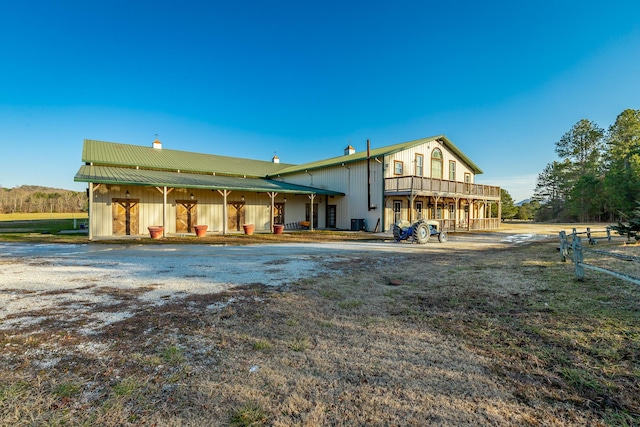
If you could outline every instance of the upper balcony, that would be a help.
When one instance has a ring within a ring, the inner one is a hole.
[[[493,200],[500,201],[500,187],[430,178],[414,176],[401,176],[397,177],[385,178],[385,195],[405,195],[432,196],[458,198],[467,198]]]

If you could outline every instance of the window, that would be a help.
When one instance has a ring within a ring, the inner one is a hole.
[[[394,174],[397,175],[402,175],[403,173],[403,163],[404,162],[395,160],[394,163]]]
[[[456,169],[455,171],[456,166],[456,162],[454,161],[450,161],[449,164],[449,180],[451,181],[455,181],[456,179]]]
[[[423,170],[424,156],[421,154],[416,154],[415,161],[415,175],[418,176],[423,176]]]
[[[421,201],[417,201],[415,202],[416,218],[419,219],[423,219],[423,202]]]
[[[465,173],[464,176],[464,182],[466,183],[470,183],[471,181],[471,175],[469,173]]]
[[[440,149],[437,148],[432,151],[431,158],[431,178],[442,179],[443,177],[443,164],[442,153]]]

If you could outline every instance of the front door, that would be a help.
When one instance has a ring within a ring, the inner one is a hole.
[[[416,219],[423,219],[423,202],[421,201],[416,201],[415,203]]]
[[[114,198],[112,201],[112,216],[113,220],[112,225],[112,233],[115,235],[135,235],[139,234],[139,218],[138,209],[139,199],[118,199]]]
[[[229,230],[233,230],[240,231],[242,226],[245,222],[245,206],[244,202],[232,202],[228,204],[228,216],[227,221]]]
[[[187,233],[194,232],[193,226],[197,224],[197,217],[196,210],[197,200],[176,200],[176,233]]]
[[[337,206],[335,205],[327,205],[326,218],[327,229],[328,228],[337,228]]]
[[[398,200],[394,200],[393,202],[394,222],[395,223],[396,223],[402,219],[401,211],[402,209],[402,201]]]

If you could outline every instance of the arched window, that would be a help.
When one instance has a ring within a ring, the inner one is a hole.
[[[431,178],[443,179],[443,162],[442,153],[440,149],[437,148],[432,151],[431,156]]]

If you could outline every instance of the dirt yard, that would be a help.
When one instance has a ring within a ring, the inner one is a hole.
[[[0,244],[0,425],[290,426],[400,426],[529,425],[533,426],[640,425],[640,293],[637,286],[600,273],[587,272],[585,282],[576,282],[571,263],[560,263],[556,233],[567,226],[513,225],[505,226],[500,233],[453,234],[449,242],[420,245],[384,241],[311,243],[238,246],[129,244],[43,245]],[[599,238],[598,249],[639,255],[636,247],[617,237],[611,245]]]

